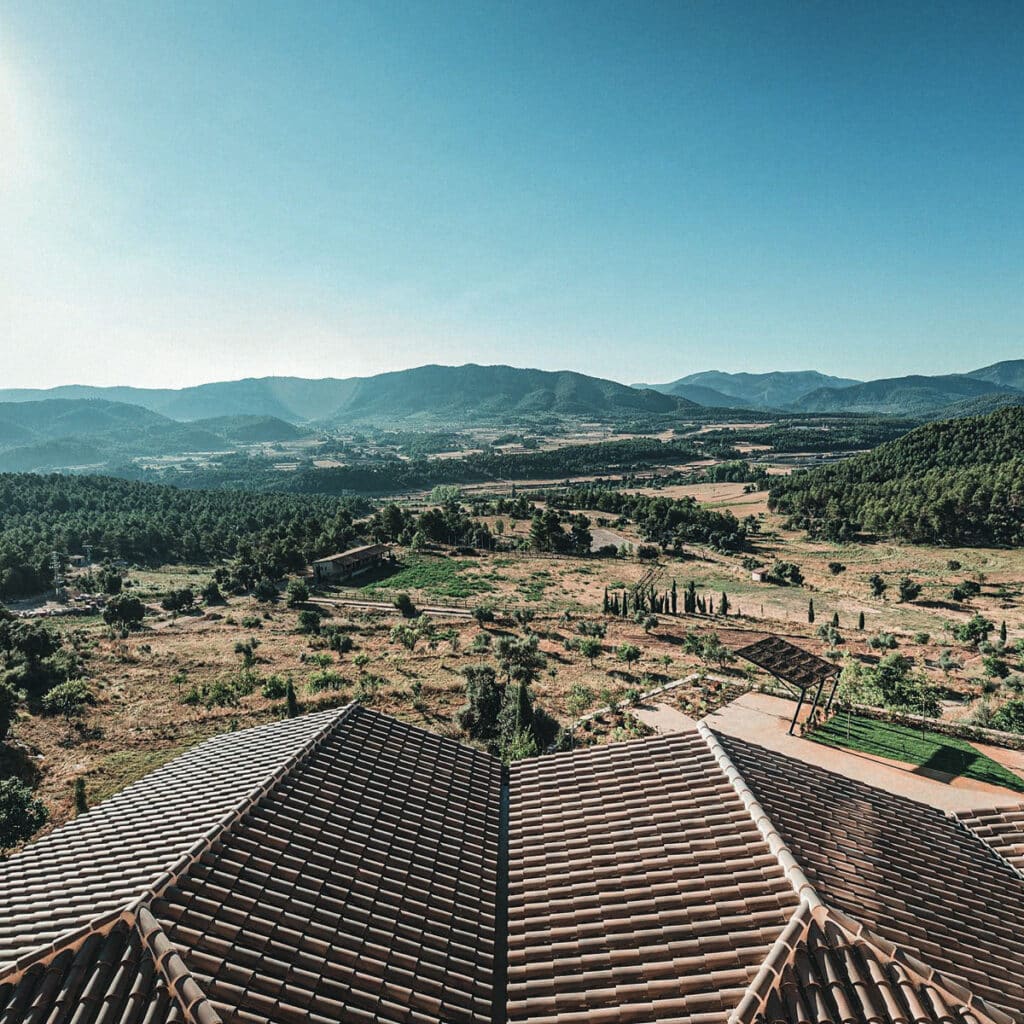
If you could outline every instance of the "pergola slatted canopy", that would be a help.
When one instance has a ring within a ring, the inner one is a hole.
[[[830,710],[838,681],[839,669],[833,664],[778,636],[771,636],[736,650],[736,655],[764,670],[799,693],[799,699],[789,730],[792,735],[800,711],[808,692],[814,691],[812,710],[816,707],[826,683],[832,680],[832,687],[826,707],[826,713]]]

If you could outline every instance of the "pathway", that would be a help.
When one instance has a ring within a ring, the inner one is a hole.
[[[714,730],[779,752],[796,759],[843,775],[847,777],[932,806],[947,812],[961,812],[980,807],[1019,806],[1024,800],[1021,794],[968,778],[957,777],[947,782],[923,776],[918,767],[854,751],[841,750],[787,733],[794,705],[790,700],[750,691],[706,718],[707,725]]]

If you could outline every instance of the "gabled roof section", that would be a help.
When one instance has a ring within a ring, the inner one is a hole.
[[[799,902],[785,874],[703,738],[695,731],[515,762],[510,771],[508,1020],[514,1024],[564,1024],[723,1020],[743,994]]]
[[[502,764],[485,753],[358,707],[308,757],[229,830],[221,834],[185,874],[173,881],[153,903],[153,911],[216,1012],[226,1022],[277,1021],[490,1024],[504,1005],[504,989],[499,983],[499,939],[496,926],[502,798]]]
[[[935,809],[732,737],[717,733],[717,738],[759,801],[825,907],[862,924],[879,948],[898,949],[905,960],[921,965],[922,976],[941,976],[944,985],[962,993],[965,1004],[983,1006],[993,1019],[1001,1009],[1020,1021],[1024,1014],[1024,878],[968,830]]]
[[[346,713],[342,708],[214,737],[169,763],[78,818],[57,829],[0,864],[0,976],[20,960],[31,959],[38,950],[68,940],[76,931],[90,932],[97,921],[116,917],[211,832],[217,832],[232,815],[241,812]]]
[[[816,687],[839,673],[837,666],[780,637],[771,636],[733,651],[737,656],[741,657],[801,691]]]
[[[880,1022],[903,1024],[1012,1024],[1013,1018],[984,1004],[961,986],[947,980],[842,913],[822,907],[814,911],[805,903],[793,918],[752,988],[730,1018],[730,1024],[874,1024]]]
[[[1024,877],[1024,804],[1015,807],[983,809],[957,815],[957,819],[976,836],[990,847],[1020,874]]]

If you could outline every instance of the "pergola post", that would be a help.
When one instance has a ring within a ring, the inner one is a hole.
[[[827,704],[826,709],[826,716],[830,713],[834,698],[837,690],[839,679],[838,673],[834,678],[833,684]]]
[[[793,735],[795,727],[797,722],[798,716],[804,702],[806,691],[801,689],[799,700],[793,716],[789,730],[789,735]]]

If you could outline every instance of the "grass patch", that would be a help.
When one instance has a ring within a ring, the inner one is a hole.
[[[840,713],[811,734],[812,739],[825,745],[859,751],[908,763],[954,776],[961,776],[1024,793],[1024,780],[982,753],[965,740],[953,737],[855,715],[849,717],[849,736],[846,713]]]
[[[479,564],[470,560],[442,559],[413,559],[406,562],[403,567],[390,576],[362,589],[366,594],[379,589],[400,590],[416,590],[442,597],[467,598],[478,594],[491,592],[495,589],[491,582],[481,576],[468,574],[467,570],[477,569]]]

